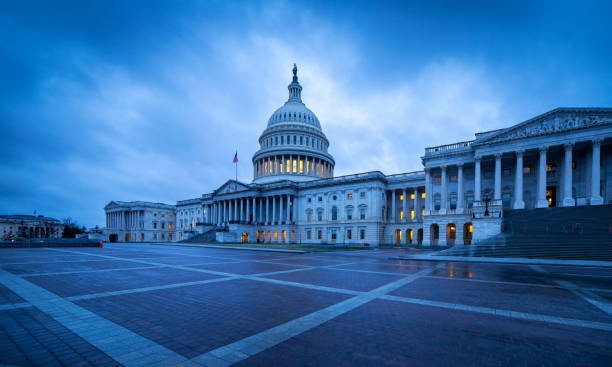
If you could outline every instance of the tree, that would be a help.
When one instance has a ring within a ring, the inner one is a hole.
[[[69,217],[68,218],[63,219],[64,229],[62,234],[62,238],[75,238],[76,234],[78,234],[86,232],[86,228],[84,226],[80,228],[76,221]]]

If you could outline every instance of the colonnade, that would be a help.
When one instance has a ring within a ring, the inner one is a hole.
[[[106,227],[109,228],[126,229],[130,229],[139,228],[139,224],[142,218],[141,211],[139,210],[135,210],[131,211],[121,211],[106,213]]]
[[[392,222],[396,222],[400,221],[396,205],[397,199],[397,190],[401,193],[403,200],[401,200],[401,206],[403,214],[403,218],[401,218],[401,222],[414,222],[422,220],[421,207],[419,204],[419,198],[424,192],[419,193],[419,187],[409,187],[411,188],[396,189],[390,190],[391,198],[391,212],[389,220]],[[409,212],[409,200],[412,200],[413,204],[411,208],[414,212],[414,217],[410,219]],[[408,198],[410,194],[411,199]]]
[[[260,197],[247,197],[216,200],[212,203],[207,205],[207,210],[210,214],[207,218],[208,224],[220,226],[225,226],[232,223],[268,225],[292,224],[296,221],[297,215],[297,209],[295,203],[295,196],[290,194],[279,194]]]
[[[304,155],[273,155],[259,159],[254,162],[254,178],[271,175],[290,174],[295,174],[326,178],[333,177],[333,165],[326,160]]]
[[[504,153],[513,155],[515,159],[512,209],[525,209],[523,194],[524,169],[523,158],[526,150],[516,150],[511,152],[500,152],[493,154],[494,160],[494,173],[493,200],[501,200],[502,188],[502,175],[501,160]],[[450,166],[440,166],[441,175],[440,190],[440,215],[448,212],[448,185],[447,172],[450,167],[457,167],[457,208],[464,208],[464,188],[463,163]],[[573,175],[572,158],[575,142],[563,144],[563,156],[562,197],[561,206],[574,206],[576,202],[572,192],[573,182]],[[600,155],[602,139],[591,140],[591,175],[589,205],[599,205],[603,203],[603,199],[600,194]],[[550,206],[546,197],[547,167],[547,152],[551,146],[544,146],[538,147],[537,185],[535,207],[539,208]],[[482,201],[481,167],[482,161],[486,156],[475,156],[474,167],[474,202]],[[432,168],[425,168],[426,193],[433,193],[432,180]],[[432,203],[433,195],[427,195],[425,202],[425,211],[434,209]]]

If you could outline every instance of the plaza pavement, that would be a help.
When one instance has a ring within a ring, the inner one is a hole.
[[[406,256],[405,251],[379,250],[326,253],[288,253],[180,246],[133,244],[111,244],[103,248],[41,249],[0,249],[0,364],[23,366],[199,366],[324,366],[539,365],[612,366],[612,271],[610,267],[569,266],[554,264],[529,264],[480,263],[431,260],[393,260],[388,258]]]

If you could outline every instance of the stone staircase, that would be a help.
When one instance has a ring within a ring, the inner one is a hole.
[[[612,261],[612,205],[601,206],[589,206],[554,208],[546,208],[526,210],[504,210],[501,234],[476,244],[464,246],[457,246],[440,252],[436,255],[451,256],[505,257],[564,259],[601,260]]]
[[[210,228],[210,229],[200,234],[198,234],[188,239],[183,240],[178,242],[181,243],[215,243],[216,241],[216,229],[214,228]]]

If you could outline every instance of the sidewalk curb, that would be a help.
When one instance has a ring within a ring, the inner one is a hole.
[[[416,255],[408,257],[391,257],[390,260],[413,260],[428,261],[465,262],[488,263],[511,264],[544,265],[577,266],[601,267],[612,268],[612,261],[580,260],[569,260],[547,259],[514,258],[496,258],[474,257],[441,256],[431,255],[429,256]]]
[[[199,244],[189,244],[167,243],[148,243],[152,245],[174,246],[183,247],[212,248],[225,249],[242,250],[259,251],[270,252],[293,253],[297,253],[304,254],[309,253],[309,251],[299,250],[279,249],[257,248],[246,247],[232,246],[222,246]]]

